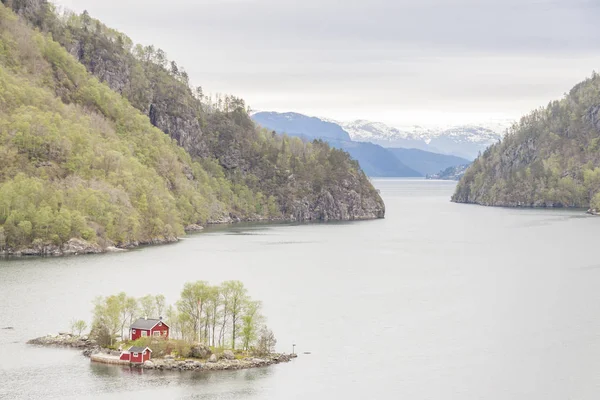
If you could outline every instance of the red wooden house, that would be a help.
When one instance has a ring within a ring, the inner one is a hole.
[[[143,363],[146,361],[150,360],[152,350],[148,347],[140,347],[132,346],[126,351],[122,351],[120,356],[120,360],[127,361],[134,363]]]
[[[141,337],[146,337],[150,336],[155,337],[161,337],[167,339],[169,336],[169,327],[163,320],[162,322],[162,317],[158,319],[140,318],[133,323],[130,328],[130,336],[131,340],[135,340]]]

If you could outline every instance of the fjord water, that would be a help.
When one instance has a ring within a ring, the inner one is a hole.
[[[0,261],[0,327],[11,326],[14,330],[0,330],[0,398],[96,398],[195,399],[559,399],[597,399],[600,394],[600,265],[598,254],[600,219],[570,210],[519,210],[455,204],[448,202],[455,184],[451,182],[408,180],[375,180],[387,205],[386,219],[373,221],[298,225],[243,225],[223,227],[185,238],[176,244],[107,255]],[[263,310],[278,339],[278,350],[291,352],[293,342],[301,356],[290,363],[254,370],[206,373],[141,372],[127,368],[92,364],[77,351],[31,347],[24,343],[30,338],[67,329],[72,318],[89,319],[93,297],[124,291],[136,296],[161,292],[174,302],[184,282],[200,279],[215,283],[235,278],[244,282],[253,297],[263,301]]]

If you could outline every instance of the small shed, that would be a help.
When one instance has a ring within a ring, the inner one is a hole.
[[[150,360],[152,351],[149,347],[145,347],[131,346],[127,351],[123,351],[120,356],[120,360],[127,361],[134,363],[143,363],[146,361]]]
[[[140,318],[135,321],[130,327],[130,337],[132,341],[144,337],[152,336],[153,337],[161,337],[167,339],[169,336],[169,331],[170,327],[162,320],[162,316],[157,319],[149,318]]]

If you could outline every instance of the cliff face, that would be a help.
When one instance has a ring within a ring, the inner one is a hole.
[[[199,88],[190,88],[187,73],[174,62],[170,62],[163,51],[152,47],[134,46],[129,38],[91,18],[88,14],[57,16],[51,4],[44,0],[1,0],[20,16],[42,31],[49,33],[92,74],[126,99],[149,119],[151,123],[173,139],[201,164],[211,179],[225,180],[230,188],[214,194],[221,202],[209,207],[212,211],[207,220],[223,219],[214,215],[222,212],[225,220],[279,219],[296,220],[383,218],[385,211],[383,201],[359,167],[345,153],[334,150],[322,143],[305,143],[277,136],[256,127],[246,113],[244,101],[230,96],[208,100]],[[56,92],[66,102],[72,101],[67,89],[57,87]],[[187,177],[198,178],[188,167]],[[190,223],[206,223],[201,219]]]
[[[473,203],[485,205],[535,207],[585,207],[600,208],[600,78],[596,73],[590,78],[575,86],[563,100],[551,102],[545,109],[539,109],[524,117],[509,132],[501,142],[492,146],[479,157],[466,172],[458,185],[452,200],[456,202]]]
[[[323,190],[314,197],[306,197],[302,199],[294,201],[290,209],[290,219],[297,221],[360,220],[378,218],[383,218],[385,213],[384,205],[371,196],[364,196],[352,189],[361,183],[345,181],[338,187],[333,188],[329,190]]]

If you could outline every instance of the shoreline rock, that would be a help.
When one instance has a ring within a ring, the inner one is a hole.
[[[56,347],[80,349],[85,351],[92,351],[100,349],[100,348],[96,342],[86,336],[78,336],[67,333],[60,333],[57,335],[48,335],[27,341],[27,344],[49,347]]]
[[[0,257],[53,257],[94,254],[113,253],[122,252],[142,246],[151,245],[157,245],[177,242],[180,238],[174,237],[156,238],[147,241],[126,243],[116,246],[112,244],[102,247],[95,243],[91,243],[79,238],[73,238],[61,246],[48,243],[33,243],[30,247],[17,249],[9,248],[0,251]]]
[[[204,226],[203,228],[201,225],[195,224],[191,224],[187,226],[184,229],[186,233],[199,232],[204,230]]]
[[[171,358],[158,358],[147,361],[143,364],[132,364],[133,367],[148,370],[173,371],[211,371],[234,370],[246,369],[264,367],[280,363],[289,362],[298,356],[296,355],[275,353],[263,358],[251,357],[240,359],[228,359],[224,357],[217,360],[216,354],[212,354],[208,360],[189,359],[181,360],[175,360]]]
[[[172,371],[207,371],[234,370],[264,367],[281,363],[288,362],[297,357],[297,354],[273,353],[263,357],[251,357],[236,359],[234,353],[226,349],[220,357],[213,353],[208,359],[195,359],[189,358],[182,360],[177,360],[172,356],[168,355],[162,358],[154,358],[142,364],[134,364],[117,362],[120,352],[115,350],[103,349],[94,341],[85,336],[78,337],[69,333],[60,333],[56,335],[49,335],[29,340],[27,344],[49,347],[57,347],[83,350],[82,355],[91,359],[91,361],[117,365],[128,365],[132,367],[149,370]]]

